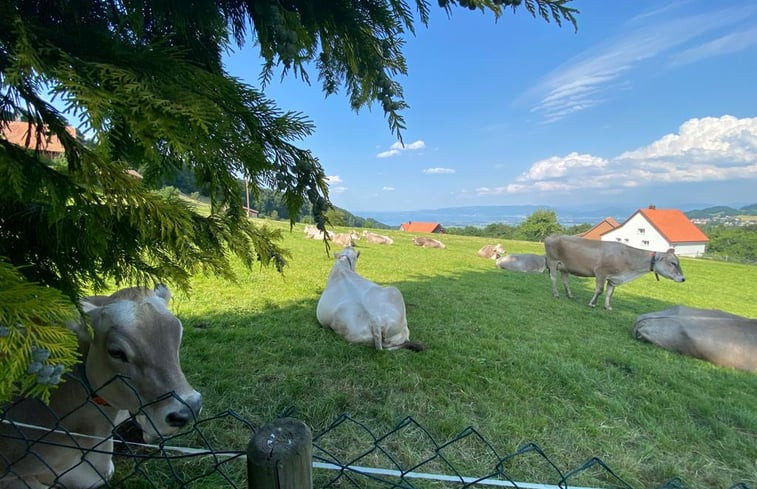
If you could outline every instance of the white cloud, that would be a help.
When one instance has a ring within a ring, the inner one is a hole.
[[[342,183],[343,181],[340,176],[336,175],[332,176],[326,176],[326,181],[331,184],[332,183]]]
[[[679,66],[696,62],[706,58],[737,52],[749,48],[757,43],[757,28],[753,28],[745,31],[731,33],[676,54],[672,58],[672,66]]]
[[[336,187],[329,187],[329,193],[332,194],[339,194],[343,193],[348,190],[348,187],[342,186],[338,186]]]
[[[720,117],[693,118],[683,123],[677,133],[666,135],[646,146],[625,152],[618,156],[608,159],[587,154],[571,153],[565,156],[554,156],[535,163],[511,183],[494,188],[482,187],[475,191],[481,195],[494,195],[506,193],[525,193],[529,192],[558,193],[588,189],[604,193],[615,192],[663,183],[700,182],[745,179],[757,179],[757,118],[738,118],[728,115]]]
[[[518,181],[541,180],[560,177],[567,174],[586,173],[590,173],[594,171],[598,168],[603,168],[607,166],[607,161],[603,159],[586,154],[579,154],[574,152],[564,157],[559,157],[555,156],[538,162],[532,165],[530,169],[518,178]]]
[[[421,140],[417,140],[417,141],[404,145],[398,141],[392,144],[388,150],[381,152],[376,155],[377,158],[386,158],[395,156],[399,154],[404,151],[414,151],[426,148],[425,142]]]
[[[385,186],[381,188],[383,189],[381,190],[386,191],[394,191],[395,189],[395,187],[389,186]]]
[[[387,151],[381,152],[376,155],[377,158],[386,158],[394,156],[400,154],[400,150],[392,149]]]
[[[747,48],[757,42],[754,29],[738,33],[726,34],[715,40],[676,54],[685,45],[697,37],[709,35],[719,29],[727,28],[754,16],[754,9],[748,4],[702,14],[686,16],[674,15],[637,17],[632,24],[639,24],[646,20],[645,25],[620,35],[608,43],[592,47],[565,63],[545,77],[519,99],[538,99],[531,111],[541,115],[545,122],[553,122],[597,105],[631,84],[629,74],[646,62],[662,64],[661,56],[667,56],[673,60],[672,66],[693,62],[706,57],[724,54]]]
[[[423,173],[428,174],[453,174],[456,172],[454,169],[446,168],[434,167],[436,168],[427,168],[423,170]]]

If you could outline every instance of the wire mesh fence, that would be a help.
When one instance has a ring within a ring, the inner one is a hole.
[[[258,428],[232,409],[213,416],[197,419],[181,432],[147,443],[142,440],[142,429],[134,420],[139,411],[124,420],[110,419],[112,409],[99,403],[96,396],[91,396],[65,412],[55,412],[37,400],[24,400],[4,406],[0,411],[0,488],[52,486],[74,488],[82,481],[83,474],[99,485],[122,488],[247,488],[246,446]],[[440,442],[420,423],[412,417],[406,417],[389,430],[378,434],[357,418],[344,413],[312,438],[313,487],[356,488],[436,488],[507,487],[530,489],[573,488],[632,489],[630,485],[602,460],[595,457],[570,470],[561,469],[537,444],[529,443],[510,453],[502,453],[476,429],[469,426],[450,439]],[[683,480],[674,477],[659,489],[688,489]],[[90,425],[109,419],[105,433],[94,434]],[[752,489],[744,481],[732,485],[730,489]],[[281,417],[293,416],[295,409],[289,408]],[[101,463],[112,459],[116,466]]]

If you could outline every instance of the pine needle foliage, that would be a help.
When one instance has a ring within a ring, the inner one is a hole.
[[[76,318],[77,312],[67,297],[55,289],[40,286],[25,280],[18,270],[4,262],[0,262],[0,346],[0,371],[4,373],[0,378],[0,401],[6,400],[15,395],[30,395],[48,399],[52,388],[60,381],[60,376],[78,360],[76,339],[73,333],[65,327],[65,323]]]
[[[0,254],[3,270],[13,270],[44,293],[25,303],[37,324],[49,321],[50,332],[21,337],[15,327],[5,340],[3,361],[25,362],[35,341],[48,346],[60,339],[61,364],[66,365],[74,353],[64,336],[56,336],[60,317],[51,313],[48,292],[60,291],[73,304],[86,289],[100,290],[108,284],[131,285],[163,281],[187,289],[189,277],[200,271],[234,278],[230,257],[236,254],[248,268],[257,262],[283,269],[288,253],[279,246],[281,231],[251,224],[244,211],[238,181],[248,181],[253,195],[265,187],[280,191],[293,219],[307,201],[312,207],[313,221],[324,230],[330,205],[325,174],[316,156],[295,144],[313,132],[313,124],[301,113],[282,111],[258,89],[225,73],[221,56],[226,49],[252,42],[262,54],[261,86],[270,81],[275,70],[310,81],[305,67],[315,68],[327,96],[344,89],[354,110],[379,102],[392,132],[400,139],[404,123],[401,111],[407,106],[396,78],[408,71],[402,50],[405,36],[414,32],[414,22],[428,24],[430,7],[426,0],[336,0],[325,2],[309,0],[199,0],[184,2],[160,0],[49,0],[0,0],[0,125],[14,119],[28,121],[28,150],[0,138]],[[568,6],[569,0],[438,0],[449,15],[456,6],[492,12],[498,19],[505,9],[523,5],[531,15],[550,21],[575,23],[576,10]],[[202,216],[173,195],[155,192],[158,181],[189,167],[200,185],[210,189],[210,214]],[[51,135],[58,138],[66,152],[63,160],[49,161],[40,150]],[[0,401],[19,388],[29,388],[18,368],[3,381],[13,389],[0,391]],[[65,115],[76,115],[86,141],[67,132]],[[3,277],[2,290],[19,286]],[[137,168],[144,178],[138,180],[126,172]],[[4,311],[16,310],[12,304],[0,303]]]

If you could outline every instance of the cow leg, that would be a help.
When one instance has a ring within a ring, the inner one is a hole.
[[[554,297],[559,297],[559,292],[556,284],[557,278],[557,263],[556,262],[552,263],[549,263],[548,269],[550,277],[552,288],[552,292]]]
[[[561,270],[561,275],[562,281],[566,294],[569,298],[573,298],[574,297],[570,288],[569,283],[569,274],[566,270]]]
[[[605,309],[608,310],[612,310],[611,304],[611,300],[614,290],[614,285],[610,282],[608,281],[606,298],[605,299]]]
[[[109,439],[93,448],[107,453],[90,452],[80,459],[80,463],[59,477],[58,483],[63,487],[75,489],[85,489],[99,487],[109,481],[114,474],[115,468],[112,460],[113,440]]]
[[[594,294],[588,305],[591,307],[595,307],[598,298],[604,290],[604,286],[605,278],[603,277],[597,276],[596,281],[595,293]],[[608,288],[608,294],[610,289]]]

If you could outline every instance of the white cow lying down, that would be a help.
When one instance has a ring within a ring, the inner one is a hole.
[[[395,286],[382,287],[362,277],[355,272],[356,263],[360,253],[351,247],[347,247],[334,255],[336,260],[329,275],[326,286],[319,300],[316,313],[319,323],[325,327],[329,327],[342,336],[350,343],[373,344],[377,350],[405,348],[415,351],[425,350],[424,345],[416,342],[410,342],[403,296]]]

